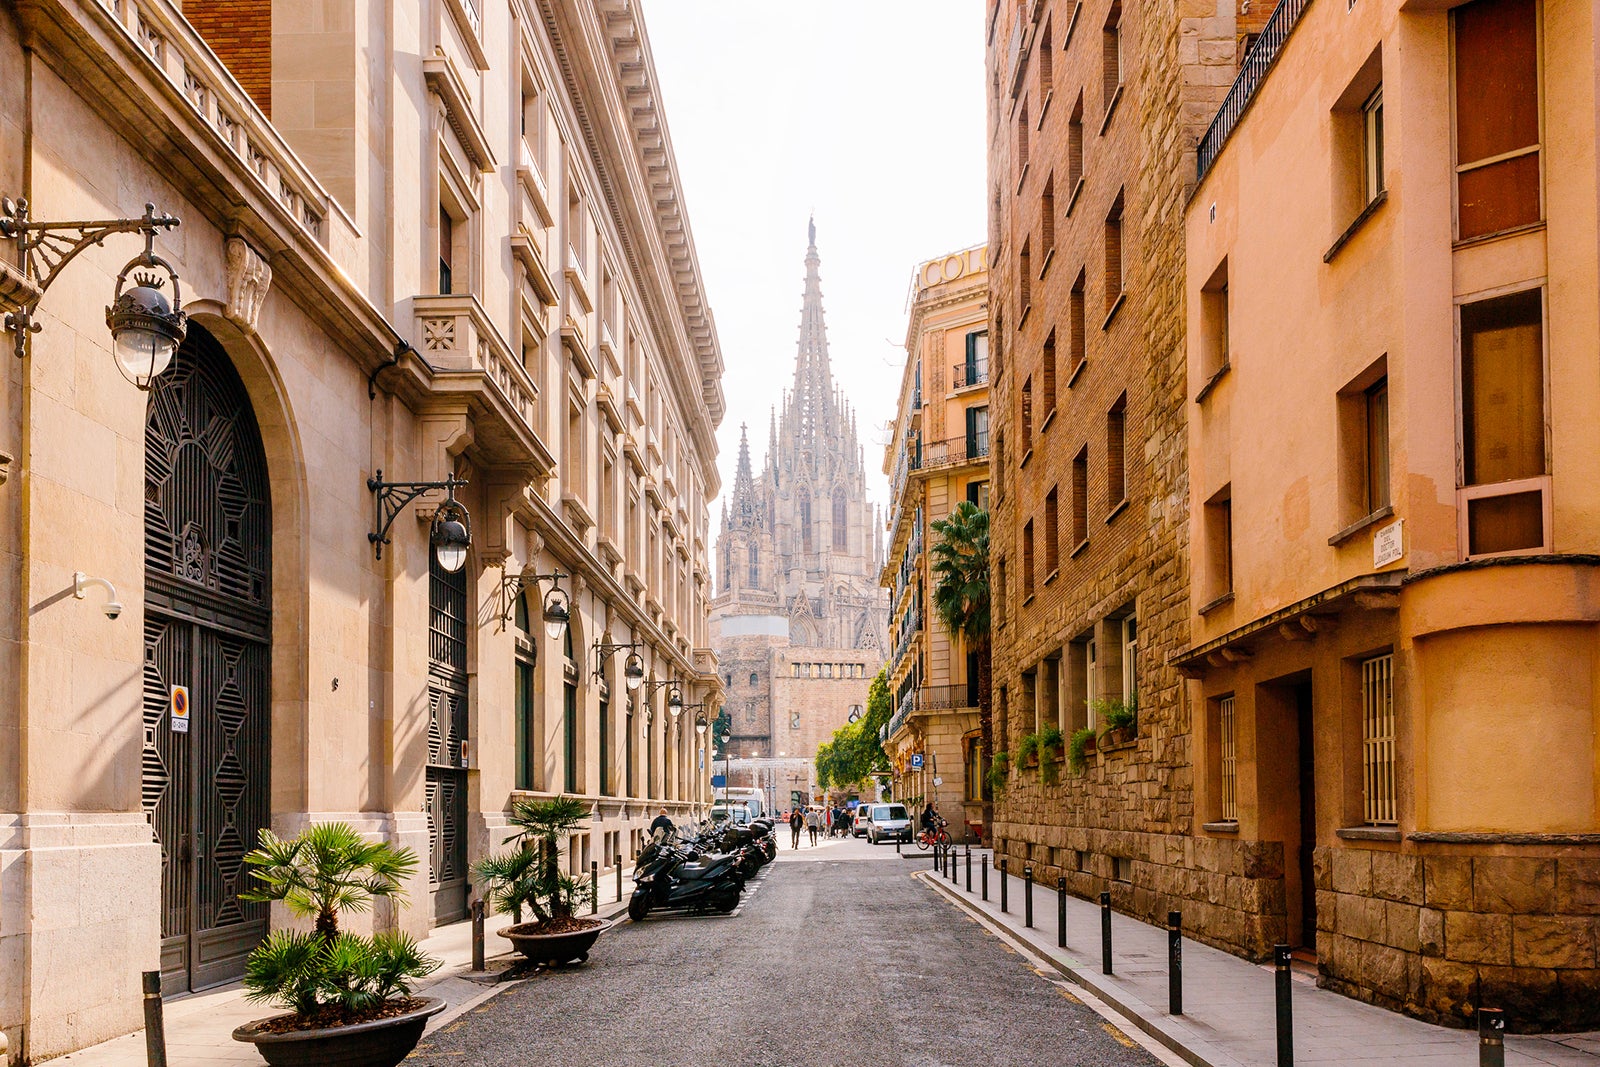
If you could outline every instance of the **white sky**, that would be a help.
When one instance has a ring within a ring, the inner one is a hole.
[[[905,356],[906,296],[915,263],[980,242],[986,236],[982,5],[978,0],[641,0],[694,238],[726,365],[727,412],[718,435],[724,493],[732,488],[741,421],[749,422],[753,465],[759,474],[766,448],[769,411],[792,380],[804,274],[807,216],[815,211],[833,373],[857,411],[872,499],[886,503],[881,428],[891,419]]]

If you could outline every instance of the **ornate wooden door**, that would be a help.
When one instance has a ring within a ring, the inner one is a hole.
[[[196,989],[238,978],[246,956],[267,930],[267,909],[237,900],[249,881],[242,860],[269,819],[270,498],[260,434],[246,394],[225,353],[203,329],[191,325],[188,338],[150,394],[146,431],[145,624],[142,802],[162,854],[162,969],[168,990]],[[174,687],[185,688],[189,712],[186,731],[174,729]]]
[[[465,572],[445,572],[430,552],[430,636],[428,759],[425,776],[425,793],[430,839],[430,885],[436,923],[444,924],[467,917],[466,798],[466,772],[462,767],[462,742],[468,730],[467,601]]]

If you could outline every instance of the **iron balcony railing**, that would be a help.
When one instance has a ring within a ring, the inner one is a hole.
[[[915,707],[916,690],[912,689],[905,692],[901,698],[895,714],[888,725],[882,736],[886,738],[891,737],[901,728]]]
[[[954,365],[952,376],[952,388],[961,389],[985,383],[989,380],[989,368],[986,360],[974,363],[962,362]]]
[[[971,682],[955,685],[923,687],[917,690],[917,709],[927,711],[977,707],[977,690],[976,679]]]
[[[915,469],[930,470],[971,462],[986,458],[989,453],[989,435],[986,430],[967,435],[929,443],[921,450],[920,462]]]
[[[1238,74],[1227,96],[1199,144],[1197,152],[1197,180],[1203,180],[1223,147],[1252,101],[1255,93],[1276,61],[1286,42],[1311,0],[1280,0],[1265,27],[1244,57]]]

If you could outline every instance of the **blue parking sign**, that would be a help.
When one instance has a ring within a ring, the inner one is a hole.
[[[924,759],[923,754],[919,753],[911,755],[911,767],[914,769],[921,769],[924,764]]]

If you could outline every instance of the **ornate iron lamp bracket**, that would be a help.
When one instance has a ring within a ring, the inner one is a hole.
[[[381,560],[383,546],[390,543],[388,534],[393,523],[404,508],[425,493],[441,489],[447,490],[447,498],[440,506],[441,512],[450,511],[470,530],[470,521],[465,508],[455,498],[455,489],[467,485],[467,480],[451,475],[442,481],[420,482],[384,482],[381,468],[366,483],[375,496],[375,510],[374,531],[368,534],[369,540],[375,547],[376,558]]]
[[[499,615],[501,630],[508,623],[515,609],[516,601],[530,585],[537,588],[539,582],[549,580],[558,588],[560,580],[570,575],[558,570],[548,574],[526,573],[509,574],[503,573],[499,588]]]

